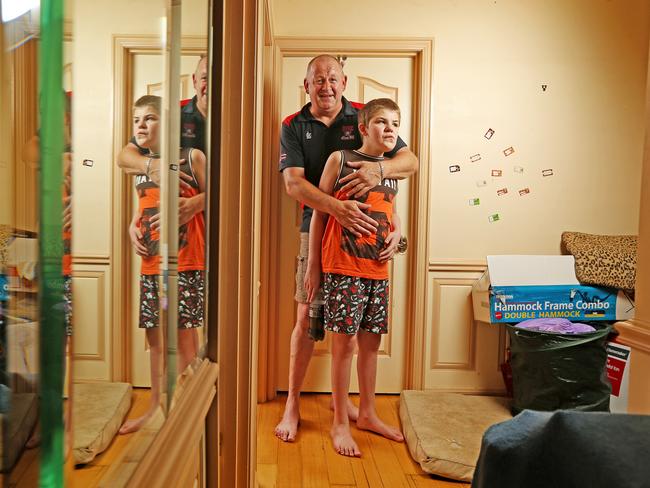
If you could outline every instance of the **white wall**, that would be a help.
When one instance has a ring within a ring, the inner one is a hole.
[[[272,21],[274,36],[421,37],[434,38],[430,175],[430,262],[445,260],[481,260],[490,253],[559,253],[560,233],[565,230],[618,234],[637,233],[642,149],[643,151],[645,86],[648,48],[648,1],[613,2],[604,0],[476,0],[471,2],[407,0],[397,3],[381,0],[351,2],[339,0],[328,1],[324,20],[308,23],[310,10],[297,0],[273,0]],[[490,169],[503,169],[503,178],[490,178]],[[482,136],[489,127],[496,131],[490,142]],[[477,163],[469,163],[469,156],[479,152],[483,158]],[[554,176],[542,178],[541,169],[553,168]],[[501,150],[513,145],[515,153],[506,158]],[[471,208],[467,200],[479,197],[482,204]],[[501,221],[490,224],[488,215],[499,213]],[[450,174],[449,165],[460,164],[461,172]],[[495,190],[507,187],[508,195],[498,197]],[[517,190],[528,187],[532,193],[520,197]],[[487,187],[477,188],[478,179],[487,179]],[[524,167],[524,174],[515,174],[513,166]],[[549,85],[544,93],[541,84]]]
[[[85,229],[74,233],[74,255],[109,256],[111,243],[111,199],[112,173],[115,157],[112,146],[113,128],[113,35],[150,35],[161,36],[165,2],[161,0],[94,0],[85,2],[74,2],[72,12],[74,52],[73,72],[74,94],[74,125],[73,138],[75,150],[74,198],[74,229]],[[207,0],[187,0],[183,2],[182,19],[182,35],[207,35]],[[84,158],[94,160],[94,166],[90,168],[80,165]]]

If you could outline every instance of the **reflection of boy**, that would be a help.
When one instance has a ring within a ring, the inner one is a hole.
[[[320,211],[315,211],[310,228],[310,251],[305,286],[308,291],[308,301],[313,300],[320,285],[321,269],[324,274],[323,293],[325,300],[325,327],[332,333],[332,388],[334,403],[334,418],[331,434],[335,450],[340,454],[348,456],[361,456],[360,451],[351,434],[347,409],[350,373],[355,335],[358,343],[357,369],[359,378],[360,400],[357,428],[374,431],[394,441],[403,441],[400,429],[384,424],[375,411],[375,393],[377,354],[382,334],[387,333],[389,297],[388,260],[392,259],[400,239],[400,223],[394,208],[398,180],[383,178],[383,155],[394,148],[397,141],[400,114],[398,106],[391,99],[376,99],[368,103],[358,112],[359,130],[363,138],[363,146],[358,150],[344,150],[333,153],[326,163],[319,185],[320,189],[340,200],[350,200],[340,180],[354,171],[347,163],[358,161],[375,161],[381,176],[379,184],[358,200],[370,205],[368,213],[378,224],[377,231],[368,235],[357,236],[341,226],[339,222]]]
[[[137,431],[156,410],[160,400],[162,350],[159,329],[159,289],[160,257],[158,253],[159,234],[157,225],[152,225],[151,218],[159,213],[160,187],[146,174],[136,176],[135,182],[139,205],[131,226],[136,228],[140,238],[138,252],[142,257],[140,283],[140,303],[139,326],[145,329],[150,348],[151,376],[151,397],[149,410],[141,417],[126,421],[120,429],[121,434]],[[178,270],[179,313],[178,334],[179,368],[184,369],[197,354],[198,342],[195,329],[203,324],[203,310],[205,253],[203,212],[199,212],[185,222],[180,222],[179,235]],[[149,157],[156,158],[159,148],[160,97],[147,95],[137,100],[134,106],[134,132],[139,145],[149,150]],[[179,168],[187,177],[189,189],[185,191],[189,198],[205,191],[205,157],[201,151],[187,148],[180,156],[184,160]]]

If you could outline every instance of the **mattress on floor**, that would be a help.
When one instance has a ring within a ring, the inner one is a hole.
[[[488,427],[511,418],[510,407],[510,400],[502,397],[475,396],[429,391],[406,390],[400,394],[400,416],[405,439],[412,457],[417,461],[425,472],[456,480],[470,482],[479,456],[483,434]]]
[[[108,447],[115,436],[131,406],[132,386],[127,383],[75,383],[73,387],[73,417],[74,421],[73,446],[73,452],[75,464],[84,464],[89,462]]]
[[[10,409],[7,420],[0,414],[0,422],[3,426],[0,430],[0,438],[5,442],[0,442],[0,471],[5,472],[9,471],[14,465],[22,452],[27,441],[36,423],[38,414],[37,399],[37,395],[33,393],[11,393],[10,404]]]

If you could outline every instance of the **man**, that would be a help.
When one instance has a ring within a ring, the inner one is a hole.
[[[357,113],[362,105],[350,102],[343,97],[347,79],[338,60],[331,55],[320,55],[311,60],[308,65],[304,85],[311,101],[298,112],[286,118],[282,125],[280,165],[288,195],[305,205],[301,229],[301,248],[300,263],[307,263],[309,226],[313,208],[330,215],[355,235],[369,234],[376,229],[378,223],[363,212],[370,206],[354,200],[339,200],[318,190],[318,184],[326,161],[331,152],[342,149],[357,149],[362,145],[357,125]],[[289,389],[283,417],[275,429],[275,435],[284,441],[295,441],[299,420],[299,399],[300,391],[313,350],[314,344],[307,332],[309,326],[307,297],[303,285],[305,265],[299,265],[296,280],[297,321],[292,332],[289,372]],[[400,138],[395,149],[386,155],[393,158],[383,165],[383,175],[381,175],[376,164],[367,160],[348,164],[358,170],[340,181],[346,183],[342,189],[352,195],[361,196],[377,185],[382,178],[404,179],[417,170],[418,161],[414,155]],[[355,421],[359,412],[353,404],[348,403],[348,415]]]

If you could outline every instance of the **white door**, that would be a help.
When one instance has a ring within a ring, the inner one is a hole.
[[[411,140],[413,97],[412,93],[414,64],[412,58],[348,57],[344,67],[348,80],[345,96],[348,100],[362,102],[381,97],[394,99],[400,107],[402,116],[400,135],[408,145]],[[295,323],[296,306],[293,297],[295,290],[294,281],[300,221],[300,206],[284,194],[281,205],[281,223],[282,249],[278,257],[280,273],[279,284],[280,292],[278,375],[278,390],[286,390],[288,386],[289,348],[291,331]],[[377,379],[377,393],[396,393],[402,391],[405,377],[406,327],[407,311],[405,307],[408,280],[405,256],[396,256],[392,263],[391,270],[390,314],[389,333],[383,337],[379,351]],[[281,111],[284,116],[297,112],[308,99],[302,86],[309,57],[283,59],[281,102]],[[330,342],[327,335],[325,341],[316,343],[315,351],[303,387],[303,391],[330,391]],[[402,180],[399,185],[397,208],[402,221],[403,233],[408,236],[409,230],[409,180]],[[358,391],[355,362],[354,364],[350,391]]]

